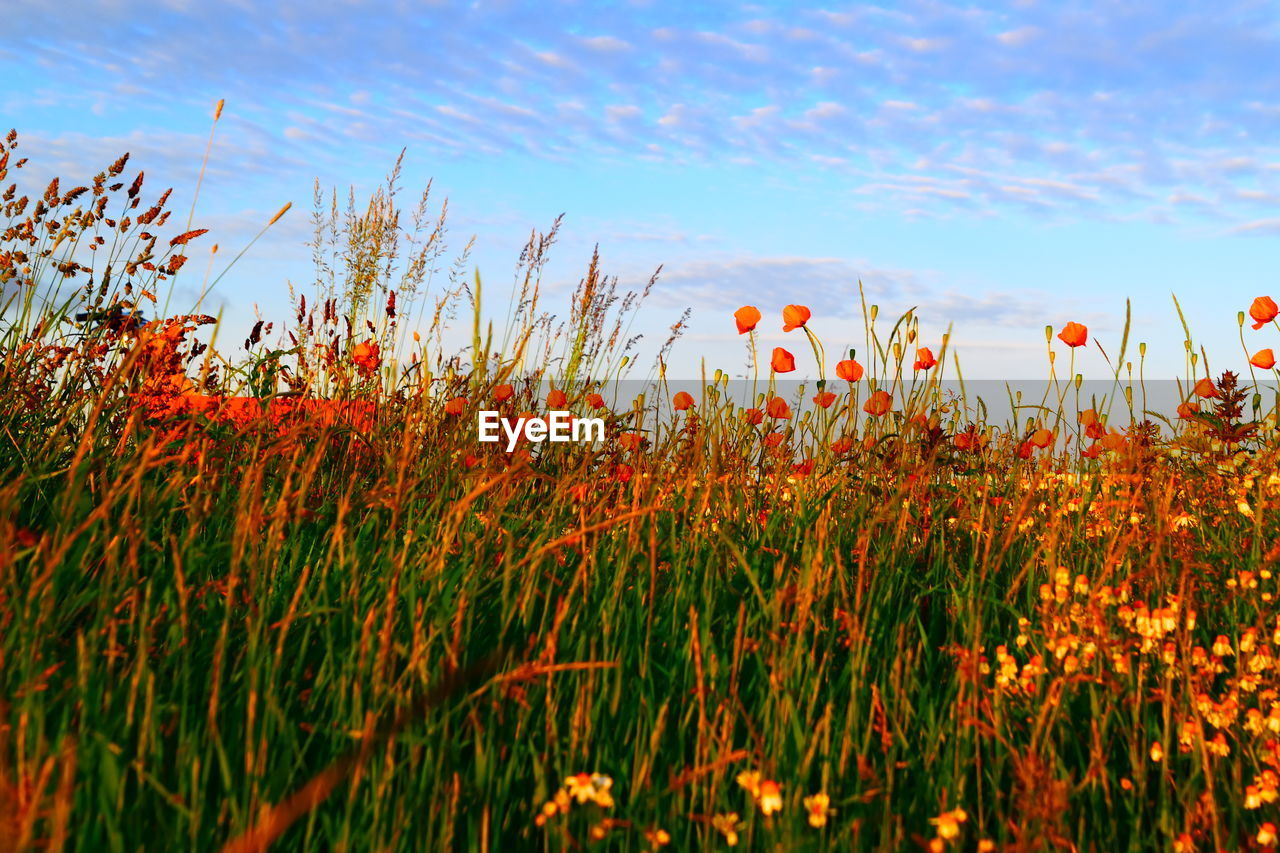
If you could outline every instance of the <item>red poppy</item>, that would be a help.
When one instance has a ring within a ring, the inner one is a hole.
[[[771,448],[775,448],[781,444],[785,438],[784,434],[780,432],[771,432],[765,436],[763,440],[765,445]]]
[[[634,474],[634,469],[630,466],[624,463],[618,463],[614,469],[613,475],[615,480],[620,483],[626,483],[630,481]]]
[[[1029,441],[1024,441],[1019,444],[1017,451],[1017,456],[1022,459],[1030,458],[1033,451],[1033,444]]]
[[[784,332],[789,332],[796,328],[803,327],[811,317],[810,309],[804,306],[798,305],[787,305],[783,310]]]
[[[1194,395],[1204,398],[1216,398],[1220,396],[1219,392],[1209,378],[1205,377],[1198,381],[1193,390]]]
[[[567,403],[567,397],[565,393],[558,389],[554,389],[548,393],[546,402],[547,408],[556,410],[563,409]]]
[[[1270,369],[1275,366],[1276,360],[1272,349],[1268,348],[1255,353],[1249,362],[1256,367],[1263,369]]]
[[[785,373],[794,371],[796,366],[794,356],[788,351],[780,347],[776,347],[773,351],[771,363],[771,367],[774,372],[781,373]]]
[[[828,408],[834,403],[837,398],[835,393],[827,391],[821,391],[813,398],[813,402],[823,409]]]
[[[748,423],[754,425],[760,424],[763,420],[764,416],[764,412],[757,408],[750,408],[744,411],[744,416]]]
[[[629,432],[619,435],[618,440],[619,445],[624,449],[631,450],[638,449],[641,445],[643,441],[643,435],[633,432]]]
[[[1249,315],[1255,321],[1251,327],[1256,330],[1280,316],[1280,308],[1270,296],[1261,296],[1254,299],[1249,310]]]
[[[681,391],[676,394],[673,399],[673,408],[677,411],[684,411],[690,408],[694,405],[694,398],[687,392]]]
[[[847,436],[836,441],[831,444],[831,450],[838,455],[844,455],[851,451],[853,446],[853,439]]]
[[[469,453],[464,456],[463,463],[466,468],[471,468],[477,465],[481,461],[479,457]]]
[[[1079,422],[1085,426],[1085,436],[1096,441],[1106,434],[1102,420],[1093,408],[1079,412]]]
[[[1087,327],[1081,324],[1074,322],[1068,322],[1058,336],[1064,343],[1073,348],[1085,345],[1087,338]]]
[[[1102,445],[1103,449],[1115,451],[1122,449],[1126,446],[1127,440],[1124,434],[1115,430],[1111,430],[1097,442]]]
[[[588,395],[587,400],[588,405],[593,409],[597,410],[605,407],[605,402],[603,397],[598,393],[592,393]]]
[[[1102,446],[1097,442],[1093,442],[1088,448],[1081,451],[1081,455],[1082,457],[1091,459],[1096,458],[1101,454]]]
[[[878,390],[871,394],[864,407],[864,411],[874,416],[879,417],[888,413],[892,407],[892,398],[890,394],[883,390]]]
[[[1180,419],[1188,419],[1199,413],[1199,404],[1195,401],[1185,401],[1177,407],[1177,412]]]
[[[444,409],[446,415],[454,416],[462,414],[466,406],[466,398],[461,396],[451,399],[446,402]]]
[[[773,397],[768,401],[767,408],[767,412],[770,417],[777,419],[789,419],[792,413],[785,399],[781,397]]]
[[[841,379],[851,382],[855,382],[860,380],[864,373],[863,366],[859,364],[856,360],[848,359],[839,362],[836,367],[836,375]]]
[[[735,322],[739,334],[747,333],[755,329],[762,316],[759,310],[753,306],[743,306],[734,313]]]
[[[793,472],[797,475],[803,477],[809,475],[813,470],[815,466],[814,460],[806,458],[793,466]]]
[[[926,370],[933,367],[938,363],[930,348],[917,348],[916,360],[914,363],[914,369],[919,370],[923,369]]]
[[[964,432],[957,434],[953,440],[954,444],[958,450],[976,452],[980,450],[988,443],[988,439],[986,435],[978,432],[976,428],[972,426]]]
[[[363,371],[370,372],[377,370],[380,364],[380,357],[378,344],[373,341],[358,343],[351,351],[351,359],[354,364]]]
[[[493,390],[493,398],[495,402],[502,402],[514,396],[515,391],[512,385],[508,384],[499,384]]]

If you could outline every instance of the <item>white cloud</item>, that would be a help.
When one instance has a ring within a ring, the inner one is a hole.
[[[1029,43],[1037,38],[1042,33],[1036,26],[1026,26],[1020,28],[1003,32],[997,35],[997,40],[1003,44],[1008,46],[1019,47]]]
[[[1280,235],[1280,218],[1271,218],[1248,222],[1236,226],[1231,229],[1231,233],[1240,234],[1263,235]]]
[[[581,43],[592,50],[604,53],[620,53],[634,50],[633,45],[622,39],[611,36],[594,36],[580,39]]]

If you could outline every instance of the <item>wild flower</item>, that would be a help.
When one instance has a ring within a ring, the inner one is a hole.
[[[796,367],[795,359],[792,353],[781,347],[775,347],[771,359],[771,369],[777,373],[786,373],[794,371]]]
[[[853,359],[846,359],[837,363],[836,368],[836,373],[837,377],[849,382],[856,382],[860,380],[864,374],[864,370],[863,366]]]
[[[888,413],[892,407],[892,398],[889,393],[883,390],[877,390],[871,394],[864,406],[864,411],[874,416],[879,417]]]
[[[381,362],[378,344],[373,341],[367,341],[356,344],[352,349],[350,358],[358,368],[367,373],[375,372],[379,367]]]
[[[803,805],[807,815],[808,823],[815,828],[820,828],[826,825],[828,818],[835,813],[829,806],[830,800],[827,794],[819,792],[804,798]]]
[[[1280,308],[1270,296],[1261,296],[1254,299],[1249,309],[1249,315],[1254,321],[1252,327],[1255,331],[1280,316]]]
[[[783,332],[789,332],[797,328],[804,327],[811,317],[810,309],[805,306],[799,305],[787,305],[783,310]]]
[[[1088,332],[1086,326],[1075,322],[1068,322],[1057,337],[1070,347],[1074,348],[1086,345]]]
[[[961,808],[957,808],[942,813],[929,821],[936,827],[938,837],[948,841],[956,838],[960,832],[960,827],[968,818],[967,812]]]
[[[713,828],[723,836],[727,845],[732,847],[737,845],[739,840],[739,832],[744,826],[737,812],[713,815],[712,822]]]
[[[760,311],[753,306],[743,306],[734,313],[735,322],[739,334],[744,334],[754,330],[762,317]]]

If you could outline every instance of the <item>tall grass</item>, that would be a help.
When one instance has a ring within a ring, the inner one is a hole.
[[[923,355],[913,312],[885,332],[868,309],[864,373],[825,363],[827,407],[784,400],[771,370],[758,397],[736,398],[721,372],[704,382],[692,406],[677,404],[662,380],[641,395],[592,399],[635,363],[629,320],[644,294],[622,295],[593,258],[562,326],[540,304],[540,276],[556,230],[530,238],[505,330],[482,323],[482,284],[461,266],[435,283],[446,230],[424,196],[407,229],[393,197],[398,168],[361,214],[352,194],[345,218],[317,192],[317,287],[280,332],[259,323],[236,354],[200,339],[201,314],[139,318],[161,278],[177,275],[195,231],[160,238],[167,213],[140,208],[141,175],[125,190],[123,158],[82,191],[51,186],[32,210],[7,193],[0,274],[8,299],[0,358],[0,849],[579,849],[703,849],[1214,850],[1272,847],[1280,778],[1276,501],[1280,492],[1274,419],[1243,417],[1249,391],[1227,374],[1199,387],[1163,433],[1124,404],[1081,411],[1073,367],[1042,404],[1016,409],[1013,423],[989,423],[978,401],[946,394]],[[515,453],[476,442],[475,411],[545,412],[548,392],[565,394],[564,407],[608,419],[604,445],[527,444]],[[448,353],[441,329],[458,312],[471,312],[470,351]]]

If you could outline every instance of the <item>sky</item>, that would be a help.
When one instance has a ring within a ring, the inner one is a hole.
[[[1248,351],[1280,345],[1275,328],[1239,333],[1236,316],[1257,295],[1276,294],[1280,195],[1280,3],[1059,2],[850,4],[647,2],[196,2],[7,0],[6,31],[0,38],[0,124],[17,128],[31,191],[53,176],[84,183],[126,150],[153,192],[174,187],[172,206],[186,221],[218,99],[225,100],[193,218],[220,247],[217,271],[288,201],[294,206],[219,282],[217,296],[233,339],[255,319],[287,320],[288,289],[314,280],[309,239],[314,182],[367,200],[404,148],[405,205],[431,181],[433,207],[448,198],[449,260],[475,237],[468,267],[480,270],[493,317],[504,318],[520,250],[530,235],[565,217],[544,276],[552,310],[562,313],[597,244],[604,272],[637,289],[661,266],[656,287],[634,322],[650,359],[686,308],[692,312],[667,374],[744,373],[748,356],[730,315],[743,303],[761,308],[760,345],[794,351],[802,374],[817,371],[801,333],[782,334],[780,311],[788,303],[808,304],[828,355],[863,343],[859,280],[884,320],[915,306],[924,344],[936,345],[948,326],[966,378],[1040,378],[1048,373],[1044,325],[1079,321],[1113,358],[1119,348],[1127,299],[1132,305],[1131,353],[1147,342],[1147,377],[1185,376],[1183,336],[1171,295],[1176,295],[1214,370],[1245,368]],[[1090,379],[1110,372],[1092,341],[1075,364]],[[204,276],[197,249],[177,293],[192,298]]]

